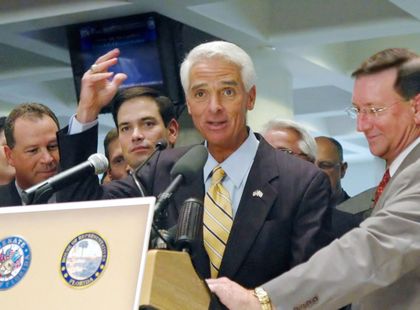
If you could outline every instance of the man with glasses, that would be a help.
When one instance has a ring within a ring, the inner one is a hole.
[[[351,302],[358,309],[418,309],[420,301],[420,218],[420,58],[415,54],[405,49],[387,49],[376,54],[365,61],[353,74],[355,78],[352,113],[356,114],[358,131],[363,132],[368,142],[371,153],[383,159],[386,164],[386,172],[376,191],[372,215],[361,223],[360,227],[354,229],[318,252],[307,262],[262,285],[267,294],[268,304],[283,309],[336,309]],[[209,287],[229,309],[261,309],[258,300],[252,293],[226,278],[208,280]]]
[[[331,229],[334,238],[340,237],[350,230],[359,226],[362,221],[370,215],[372,208],[371,208],[376,187],[371,188],[364,191],[353,197],[350,197],[341,186],[341,180],[345,175],[348,166],[343,157],[343,149],[341,145],[338,141],[330,137],[320,136],[315,138],[317,145],[317,156],[316,165],[328,175],[332,189],[332,225]]]
[[[336,205],[350,198],[350,197],[344,190],[341,185],[341,180],[345,175],[347,168],[347,162],[343,162],[343,149],[341,145],[338,141],[333,138],[324,136],[320,136],[315,138],[317,149],[316,161],[316,165],[327,174],[330,180],[331,185],[332,189],[332,201],[334,205]]]
[[[279,149],[287,153],[308,161],[314,163],[317,151],[315,140],[305,128],[299,124],[293,121],[284,119],[272,119],[264,127],[262,133],[263,136],[274,148]]]

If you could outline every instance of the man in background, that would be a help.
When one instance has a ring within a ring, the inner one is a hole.
[[[104,140],[104,147],[105,155],[109,163],[109,167],[106,173],[110,181],[115,180],[119,180],[127,176],[129,168],[123,154],[121,146],[118,137],[118,131],[113,127],[107,134]]]
[[[284,119],[273,119],[263,126],[262,136],[275,148],[313,163],[315,162],[316,154],[317,150],[315,140],[308,131],[308,130],[301,125],[293,121]]]
[[[176,119],[175,110],[173,104],[169,98],[163,95],[157,90],[146,87],[133,87],[119,90],[111,102],[113,118],[118,132],[118,138],[124,159],[132,171],[136,168],[155,150],[156,143],[161,140],[166,140],[168,147],[173,147],[177,140],[179,129],[179,125]]]
[[[345,175],[347,168],[347,162],[344,162],[343,157],[343,149],[341,145],[338,141],[333,138],[324,136],[320,136],[315,138],[317,148],[316,161],[316,165],[327,174],[330,180],[331,185],[332,189],[332,202],[335,206],[346,200],[351,197],[344,191],[341,185],[341,180]]]
[[[363,132],[368,142],[372,154],[383,159],[386,164],[386,170],[375,194],[372,215],[362,222],[359,228],[355,228],[317,253],[306,263],[299,266],[263,285],[263,289],[266,293],[267,307],[275,306],[281,309],[335,309],[350,303],[357,309],[417,309],[420,303],[420,212],[419,208],[420,194],[420,103],[420,58],[416,54],[405,49],[387,49],[368,58],[353,74],[355,78],[353,94],[353,106],[348,109],[349,114],[357,119],[357,130]],[[228,279],[208,280],[209,287],[229,309],[261,309],[258,299],[252,295],[252,291],[244,289]]]
[[[22,201],[20,196],[22,191],[34,185],[51,177],[57,173],[59,160],[59,152],[56,134],[59,129],[59,123],[55,115],[47,106],[36,103],[20,104],[12,110],[6,119],[4,131],[7,143],[4,147],[5,154],[10,165],[14,167],[16,172],[15,179],[6,185],[0,186],[0,206],[6,206],[21,205]]]
[[[15,175],[15,171],[14,167],[9,164],[6,158],[4,150],[4,146],[6,145],[6,139],[4,133],[4,129],[6,118],[6,117],[2,116],[4,117],[0,117],[0,185],[4,185],[9,183],[13,179]]]
[[[316,165],[328,175],[332,189],[332,225],[331,229],[333,234],[333,238],[338,238],[347,232],[356,227],[370,214],[373,197],[376,187],[364,191],[353,197],[349,196],[342,187],[341,180],[345,175],[348,166],[343,157],[343,149],[340,143],[332,137],[320,136],[315,138],[317,145],[317,156]]]

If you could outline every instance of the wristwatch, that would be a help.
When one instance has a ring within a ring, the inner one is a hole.
[[[262,310],[272,310],[271,302],[267,292],[261,287],[256,287],[254,290],[253,294],[257,297],[260,303]]]

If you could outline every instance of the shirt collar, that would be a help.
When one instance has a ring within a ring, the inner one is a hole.
[[[258,148],[259,142],[254,133],[250,128],[249,130],[249,134],[247,138],[238,149],[227,158],[221,163],[218,163],[210,153],[203,169],[205,182],[209,178],[213,169],[218,165],[220,165],[227,175],[232,181],[236,187],[239,187],[243,181],[248,171],[247,167],[251,166],[255,157]],[[205,144],[207,148],[207,143],[205,143]]]
[[[418,137],[418,138],[402,151],[395,159],[391,164],[389,168],[390,175],[391,177],[394,175],[398,168],[411,151],[420,143],[420,137]]]
[[[16,178],[15,180],[15,186],[20,197],[22,197],[22,191],[23,191],[18,184]]]

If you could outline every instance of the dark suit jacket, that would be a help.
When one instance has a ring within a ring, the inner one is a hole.
[[[9,206],[15,206],[22,205],[22,202],[15,185],[15,180],[12,180],[11,182],[5,185],[0,186],[0,207]]]
[[[228,277],[246,287],[255,287],[288,270],[293,266],[306,261],[311,255],[325,244],[323,225],[330,221],[328,205],[330,193],[330,186],[327,176],[312,164],[274,149],[262,138],[258,136],[260,143],[242,195],[221,265],[219,275]],[[169,173],[174,163],[190,148],[184,147],[158,152],[138,175],[148,194],[158,196],[170,183]],[[99,186],[97,181],[85,180],[68,191],[68,200],[97,199],[123,197],[139,195],[132,181],[129,177],[124,180],[110,183],[106,186]],[[95,128],[73,137],[60,133],[59,139],[62,168],[68,168],[86,159],[89,154],[80,154],[88,141],[96,141],[96,129]],[[168,208],[167,228],[176,224],[180,207],[185,199],[193,197],[203,200],[205,191],[202,171],[190,185],[180,187],[173,197],[173,201]],[[203,277],[209,277],[209,261],[203,246],[193,256],[193,262],[199,274]],[[261,198],[252,193],[259,189],[263,194]]]
[[[336,238],[338,238],[354,228],[359,227],[360,223],[364,221],[368,217],[369,217],[373,209],[372,208],[373,200],[376,189],[376,186],[360,193],[355,196],[348,199],[342,202],[333,208],[332,219],[332,225],[334,233]]]

